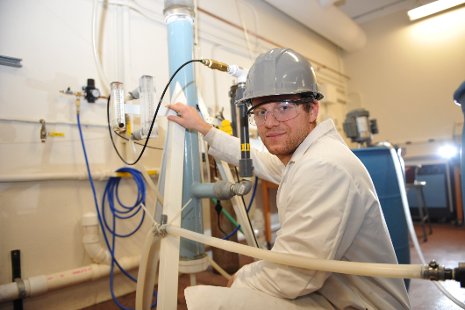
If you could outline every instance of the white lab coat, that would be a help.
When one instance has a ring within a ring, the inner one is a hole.
[[[277,235],[272,251],[293,253],[318,258],[360,262],[397,263],[395,252],[392,245],[372,180],[364,166],[345,144],[336,130],[332,120],[327,120],[320,123],[307,137],[296,150],[286,167],[277,157],[266,152],[251,151],[255,174],[259,177],[279,184],[277,195],[277,205],[281,227]],[[262,261],[258,261],[241,268],[237,273],[232,288],[252,288],[276,297],[288,299],[324,297],[337,309],[351,308],[362,309],[403,309],[410,308],[407,292],[402,279],[375,278],[306,270]],[[205,137],[210,146],[209,154],[237,166],[240,158],[239,140],[213,128]]]

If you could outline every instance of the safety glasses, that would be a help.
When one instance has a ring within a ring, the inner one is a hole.
[[[313,102],[314,99],[311,97],[304,97],[306,98],[292,99],[286,99],[277,101],[273,100],[262,102],[248,110],[249,120],[250,125],[260,126],[266,122],[268,115],[272,114],[277,121],[282,122],[290,120],[298,116],[299,110],[297,107],[299,104],[303,104]],[[266,104],[268,104],[271,103],[276,103],[273,108],[268,110],[261,107]]]

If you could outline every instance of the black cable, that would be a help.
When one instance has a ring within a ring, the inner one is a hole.
[[[221,224],[221,215],[223,207],[222,206],[220,200],[217,200],[216,204],[215,205],[215,209],[217,213],[217,225],[219,229],[223,234],[225,236],[228,234],[222,229]]]
[[[143,154],[147,146],[148,142],[150,136],[160,107],[167,90],[169,87],[172,81],[179,71],[187,65],[194,62],[202,62],[198,59],[194,59],[185,62],[172,74],[161,95],[159,102],[155,111],[147,137],[142,149],[137,158],[134,162],[130,163],[125,160],[119,152],[114,142],[110,122],[110,96],[108,97],[107,106],[107,120],[110,137],[113,147],[119,157],[125,164],[130,165],[134,165],[139,161]]]

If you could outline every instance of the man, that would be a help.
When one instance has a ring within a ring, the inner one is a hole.
[[[278,232],[272,251],[285,252],[318,258],[360,262],[397,263],[396,257],[373,184],[364,166],[344,143],[330,119],[317,124],[319,101],[324,96],[319,92],[313,69],[304,57],[293,50],[278,48],[261,55],[257,58],[248,75],[244,100],[250,104],[250,119],[257,126],[259,135],[269,152],[250,151],[256,175],[263,179],[278,183],[277,204],[281,228]],[[258,261],[241,268],[235,275],[231,288],[251,288],[279,298],[289,299],[312,298],[319,301],[323,308],[332,307],[339,309],[403,309],[411,307],[403,280],[352,276],[341,274],[305,270],[262,261]],[[203,134],[210,147],[209,154],[236,165],[240,158],[239,139],[225,134],[203,121],[196,110],[180,103],[168,106],[179,114],[168,119]]]

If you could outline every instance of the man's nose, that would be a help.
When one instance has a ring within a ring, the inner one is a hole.
[[[279,120],[278,122],[273,112],[272,111],[268,111],[265,118],[265,126],[267,127],[271,127],[279,125]]]

